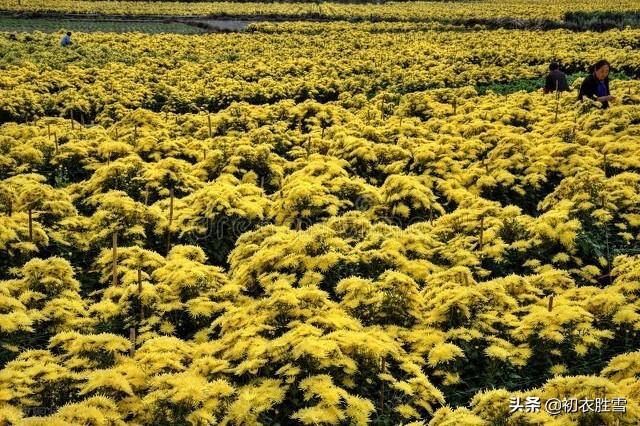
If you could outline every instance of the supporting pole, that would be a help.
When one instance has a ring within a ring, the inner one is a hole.
[[[554,121],[556,124],[558,120],[559,104],[560,93],[558,89],[559,87],[559,82],[560,81],[556,80],[556,102],[555,117]]]
[[[383,380],[381,381],[380,398],[380,406],[381,414],[382,414],[384,407],[384,385],[385,381]],[[386,373],[386,369],[385,360],[384,357],[381,361],[381,371],[383,374]]]
[[[480,218],[480,225],[479,244],[479,250],[482,250],[483,248],[483,244],[484,224],[484,213]]]
[[[174,189],[172,186],[170,189],[170,196],[169,217],[169,224],[167,230],[167,254],[169,253],[171,246],[171,228],[173,216],[174,198]]]
[[[139,267],[137,271],[138,281],[138,290],[140,305],[140,322],[141,324],[144,319],[144,307],[142,301],[142,272],[140,268]]]
[[[135,354],[136,335],[136,331],[134,327],[130,327],[129,332],[131,333],[130,334],[129,338],[131,343],[130,351],[130,355],[132,358]]]
[[[112,284],[113,286],[117,286],[118,282],[117,281],[117,254],[118,236],[118,232],[117,230],[113,232],[112,241]]]
[[[33,242],[33,234],[32,215],[32,210],[33,209],[29,208],[28,213],[28,222],[29,238],[29,242]]]

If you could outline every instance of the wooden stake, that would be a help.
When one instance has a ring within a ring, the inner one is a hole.
[[[140,321],[141,323],[144,319],[144,308],[142,300],[142,272],[140,268],[139,267],[137,271],[138,283],[138,290],[140,305]]]
[[[32,242],[33,242],[33,235],[32,216],[32,209],[29,209],[28,212],[28,223],[29,237],[29,241]]]
[[[610,285],[612,285],[611,266],[610,248],[609,243],[609,237],[608,224],[605,224],[605,245],[606,251],[607,269],[607,273],[609,284]]]
[[[381,412],[383,411],[384,403],[384,385],[385,381],[383,380],[381,381],[380,398],[380,408]],[[381,371],[383,374],[386,373],[385,357],[381,361]]]
[[[130,333],[129,337],[131,344],[130,352],[130,356],[133,357],[135,353],[136,335],[136,331],[134,327],[130,327],[129,332]]]
[[[211,116],[209,111],[207,116],[208,122],[208,130],[209,138],[212,138],[212,133]]]
[[[171,228],[173,216],[174,195],[174,191],[173,187],[171,188],[170,189],[170,196],[169,217],[169,224],[167,230],[167,254],[169,253],[171,245]]]
[[[560,93],[558,89],[559,87],[559,82],[560,81],[556,80],[556,103],[555,116],[554,123],[557,123],[558,117],[559,107],[559,103]]]
[[[549,296],[548,309],[549,312],[551,312],[553,308],[553,302],[554,298],[553,294]]]
[[[117,254],[118,236],[118,232],[117,230],[113,232],[112,241],[112,283],[113,287],[118,285],[117,274]]]
[[[479,250],[482,250],[483,248],[483,242],[484,224],[484,213],[480,218],[480,226],[479,245]]]
[[[74,125],[73,110],[70,111],[70,115],[71,127],[73,131],[75,129]]]

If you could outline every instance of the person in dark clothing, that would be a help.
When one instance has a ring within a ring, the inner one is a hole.
[[[578,96],[578,100],[583,100],[584,97],[602,102],[602,108],[605,109],[609,107],[609,101],[617,99],[609,93],[609,80],[608,76],[610,68],[610,64],[605,60],[600,60],[589,68],[589,75],[586,76],[581,85]]]
[[[567,81],[566,74],[559,69],[559,64],[556,62],[552,62],[549,67],[549,73],[546,78],[544,89],[544,93],[551,93],[556,91],[556,87],[559,92],[560,92],[569,90],[569,86]]]

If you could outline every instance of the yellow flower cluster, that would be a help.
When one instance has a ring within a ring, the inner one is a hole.
[[[6,53],[0,61],[0,120],[24,122],[43,116],[63,116],[88,123],[94,120],[106,126],[123,119],[128,111],[138,108],[179,113],[224,110],[236,101],[256,105],[288,100],[340,101],[342,105],[356,107],[380,92],[379,104],[363,113],[372,118],[390,114],[399,94],[408,93],[401,106],[408,114],[428,118],[438,106],[426,104],[420,91],[435,88],[473,86],[541,79],[551,60],[558,60],[569,73],[584,72],[589,65],[604,57],[612,63],[614,70],[632,77],[640,70],[640,52],[636,48],[640,30],[630,29],[596,33],[561,30],[515,32],[506,30],[465,32],[424,30],[407,23],[406,32],[395,32],[385,23],[377,31],[358,24],[341,23],[320,32],[307,33],[307,27],[295,24],[280,24],[281,31],[226,35],[216,34],[195,36],[98,33],[74,35],[78,45],[61,51],[54,36],[42,33],[10,35],[0,35],[0,48]],[[238,106],[218,115],[210,131],[221,135],[228,129],[247,130],[258,127],[267,117],[258,117],[250,123],[244,120],[245,108]],[[504,105],[486,113],[512,123],[530,119],[531,111],[520,111],[517,116]],[[101,158],[114,160],[126,152],[127,146],[111,142],[101,147]],[[347,117],[326,115],[326,111],[315,118],[326,128]],[[140,128],[137,137],[153,145],[153,137]],[[364,142],[345,139],[344,145]],[[292,108],[290,114],[307,114]],[[25,151],[23,156],[36,155],[33,151]],[[133,131],[132,127],[127,128],[123,136]]]
[[[403,36],[350,28],[355,39],[328,28],[325,39],[294,31],[289,36],[262,33],[208,37],[132,36],[127,50],[118,35],[82,35],[87,46],[54,55],[37,46],[43,34],[0,38],[9,49],[2,61],[16,61],[0,78],[2,117],[20,119],[0,126],[0,424],[62,425],[67,424],[414,424],[573,424],[593,422],[636,424],[640,421],[640,118],[640,82],[613,80],[610,88],[619,98],[604,112],[593,102],[578,103],[573,93],[550,97],[539,92],[480,93],[475,86],[491,61],[505,61],[496,79],[528,79],[548,58],[544,45],[556,36],[557,56],[576,66],[592,61],[590,50],[607,43],[619,66],[636,67],[639,56],[625,49],[639,32],[630,30],[593,34],[513,32],[424,33],[410,43]],[[627,398],[626,413],[565,413],[554,418],[544,413],[508,412],[511,396],[548,398]],[[374,61],[338,47],[361,42]],[[297,52],[294,60],[275,62],[275,47]],[[443,71],[431,80],[417,68],[424,61]],[[259,85],[274,95],[243,103]],[[395,61],[408,60],[404,81],[392,70]],[[64,64],[74,53],[86,56],[73,66]],[[239,56],[215,63],[228,48]],[[60,109],[66,116],[31,119]],[[516,43],[527,44],[518,54],[508,48]],[[436,88],[410,86],[424,79]],[[324,99],[319,86],[336,91]],[[250,59],[261,48],[266,60]],[[97,118],[98,124],[81,123],[87,117]],[[194,112],[205,104],[212,112]]]
[[[405,1],[387,2],[381,5],[328,3],[318,4],[310,2],[275,3],[254,1],[240,2],[201,1],[197,2],[173,2],[138,0],[118,1],[84,0],[80,1],[60,0],[5,0],[0,8],[5,11],[36,12],[60,12],[141,15],[221,16],[251,16],[260,15],[293,17],[300,16],[308,16],[338,19],[375,20],[387,19],[406,21],[441,20],[496,18],[519,18],[560,20],[566,12],[575,11],[595,12],[602,11],[637,11],[637,3],[633,0],[562,0],[558,1],[542,0],[531,2],[524,0],[507,0],[499,2],[491,0],[467,2],[423,1]]]

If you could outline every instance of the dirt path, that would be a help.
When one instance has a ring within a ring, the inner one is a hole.
[[[211,32],[240,32],[246,30],[249,24],[259,22],[259,20],[249,21],[251,20],[227,19],[224,20],[220,19],[211,20],[191,19],[180,19],[173,21],[180,23],[199,27]]]
[[[36,12],[22,13],[9,13],[0,11],[0,17],[6,17],[16,19],[48,19],[52,20],[104,22],[130,23],[154,23],[165,24],[176,23],[198,27],[210,32],[240,32],[245,30],[250,23],[265,22],[302,21],[327,22],[331,20],[307,16],[262,15],[250,16],[241,15],[211,16],[176,16],[154,15],[115,15],[85,14]]]

